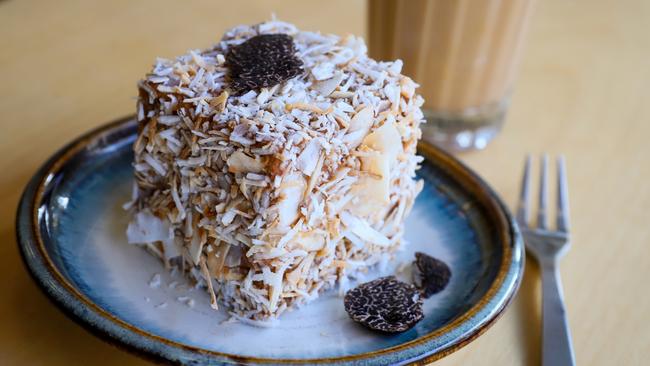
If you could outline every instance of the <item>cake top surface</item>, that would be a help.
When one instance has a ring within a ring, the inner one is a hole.
[[[187,116],[186,123],[211,123],[209,129],[228,138],[230,145],[243,147],[258,156],[279,154],[282,161],[294,162],[303,173],[310,175],[323,149],[329,162],[336,164],[340,157],[348,155],[351,149],[357,146],[372,123],[394,118],[399,106],[401,95],[411,98],[417,85],[410,79],[401,75],[402,61],[378,62],[368,58],[366,45],[362,39],[351,35],[342,37],[298,30],[294,25],[279,21],[270,21],[253,26],[242,25],[228,31],[219,43],[206,50],[193,50],[175,59],[158,59],[152,70],[139,85],[148,94],[142,98],[149,108],[138,107],[138,120],[156,116],[159,124],[174,125]],[[228,64],[226,58],[229,50],[260,34],[285,34],[293,39],[297,58],[302,62],[302,72],[297,76],[276,85],[235,95],[230,85]],[[418,108],[414,119],[422,119]],[[152,110],[154,103],[159,110]],[[198,138],[210,138],[206,135]]]

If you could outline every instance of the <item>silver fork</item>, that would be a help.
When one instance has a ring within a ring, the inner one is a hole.
[[[516,217],[522,233],[528,253],[532,253],[539,264],[542,274],[543,303],[542,310],[542,366],[556,366],[575,365],[575,360],[562,292],[558,263],[560,258],[567,252],[570,246],[568,191],[565,162],[562,156],[557,158],[558,183],[556,230],[548,228],[547,212],[548,190],[547,180],[548,158],[545,154],[541,161],[541,170],[539,196],[539,203],[536,228],[529,224],[529,214],[530,210],[529,197],[531,157],[526,158],[520,197]]]

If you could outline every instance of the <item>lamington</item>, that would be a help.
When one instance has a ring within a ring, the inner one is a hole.
[[[157,59],[151,71],[138,84],[137,116],[138,132],[133,146],[135,182],[127,235],[129,243],[141,245],[161,259],[168,268],[175,267],[208,291],[212,308],[224,307],[234,318],[253,322],[274,319],[287,310],[316,299],[323,291],[336,287],[347,288],[349,280],[389,261],[403,243],[404,222],[422,186],[415,174],[421,159],[415,152],[420,133],[423,100],[416,92],[417,84],[401,73],[402,61],[378,62],[368,57],[364,40],[351,35],[343,37],[299,30],[294,25],[275,20],[251,26],[238,26],[228,31],[216,45],[204,50],[193,50],[174,59]]]

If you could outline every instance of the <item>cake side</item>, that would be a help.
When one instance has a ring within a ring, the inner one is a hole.
[[[293,25],[275,21],[252,26],[242,26],[231,29],[215,47],[201,51],[192,51],[174,60],[159,59],[139,87],[138,111],[139,131],[135,145],[133,218],[128,230],[129,242],[143,245],[169,265],[178,265],[211,292],[213,308],[221,301],[236,317],[259,320],[277,316],[289,308],[317,297],[319,292],[340,283],[344,288],[347,278],[389,259],[402,242],[403,222],[421,187],[414,179],[419,159],[415,154],[420,132],[422,98],[415,94],[416,84],[401,73],[401,62],[377,62],[368,58],[362,39],[298,31]],[[229,85],[228,51],[259,34],[285,34],[292,37],[303,71],[298,76],[274,86],[236,94]]]

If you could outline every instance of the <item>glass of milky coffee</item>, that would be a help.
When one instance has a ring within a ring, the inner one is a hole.
[[[404,63],[403,73],[409,76],[421,85],[419,92],[425,99],[425,115],[428,122],[422,126],[424,140],[452,151],[484,148],[500,130],[508,108],[518,62],[528,21],[534,0],[370,0],[369,5],[369,36],[370,52],[373,58],[385,60],[402,59]]]

